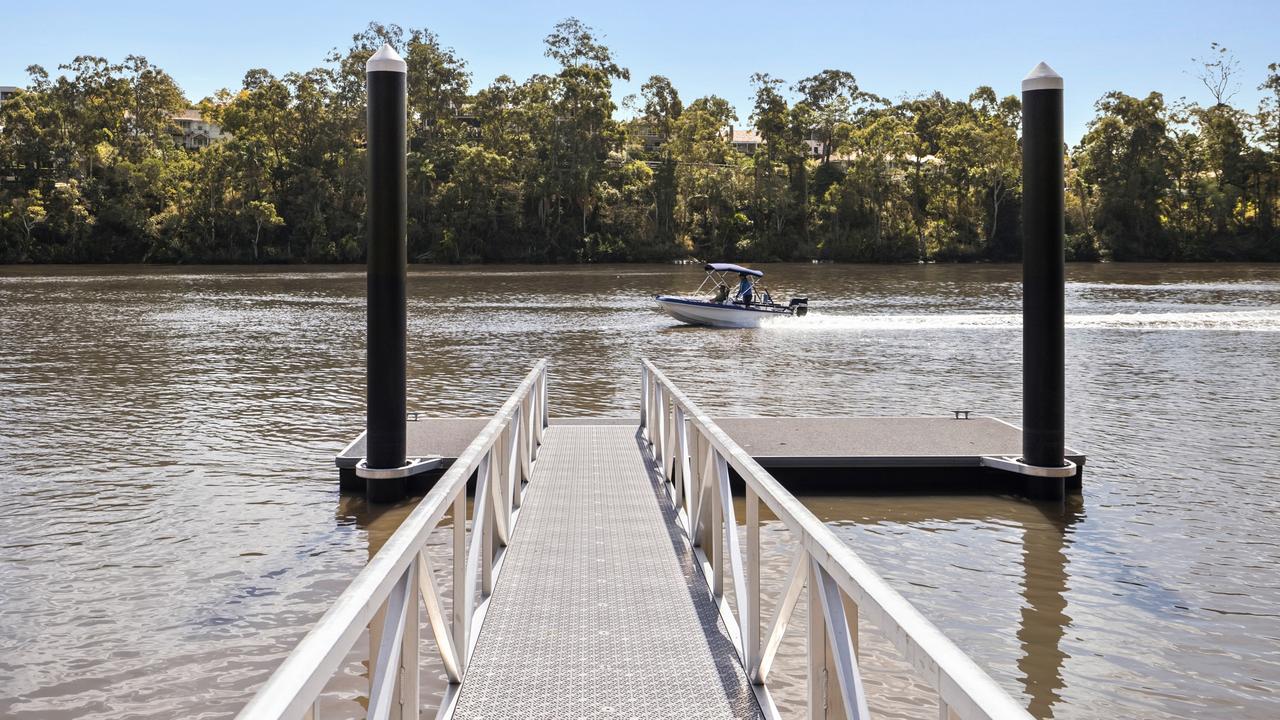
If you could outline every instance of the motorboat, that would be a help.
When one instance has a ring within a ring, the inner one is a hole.
[[[661,309],[677,320],[689,324],[728,328],[746,328],[757,327],[766,319],[776,317],[802,317],[808,312],[808,299],[804,297],[792,297],[786,305],[775,303],[761,281],[764,272],[729,263],[706,263],[703,268],[708,275],[692,296],[677,296],[661,295],[656,297],[656,302]]]

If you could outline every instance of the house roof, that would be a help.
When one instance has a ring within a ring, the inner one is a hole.
[[[755,144],[763,143],[763,139],[759,133],[753,130],[738,130],[733,130],[732,143]]]
[[[191,108],[182,110],[173,116],[173,120],[185,120],[202,121],[203,117],[198,109]]]

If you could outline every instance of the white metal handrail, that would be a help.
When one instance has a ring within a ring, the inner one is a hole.
[[[439,716],[450,716],[488,606],[488,600],[505,557],[505,549],[517,522],[522,499],[547,422],[546,360],[539,361],[501,408],[261,688],[239,715],[240,719],[319,718],[318,704],[325,685],[367,627],[376,652],[371,658],[368,718],[418,718],[419,700],[419,608],[423,607],[449,682]],[[453,527],[452,612],[450,620],[443,612],[442,598],[425,543],[451,506]],[[473,472],[477,474],[470,543],[466,543],[466,484]],[[478,604],[475,590],[477,573],[482,585]]]
[[[767,686],[768,673],[802,589],[808,588],[808,718],[867,718],[868,712],[857,661],[857,618],[861,611],[899,650],[911,666],[940,694],[940,718],[1025,719],[1032,716],[761,466],[647,359],[642,362],[640,425],[711,591],[717,600],[726,627],[766,714],[778,716]],[[799,541],[786,579],[782,584],[770,624],[761,627],[759,504],[762,500]],[[730,466],[745,481],[745,543],[740,543],[729,481]],[[731,578],[738,611],[736,617],[724,594],[726,566]]]

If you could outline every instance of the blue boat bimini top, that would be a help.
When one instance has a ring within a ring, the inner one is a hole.
[[[764,273],[761,271],[750,269],[738,265],[727,263],[707,263],[704,267],[704,271],[710,272],[714,271],[727,272],[733,272],[745,274],[757,277],[763,277]]]

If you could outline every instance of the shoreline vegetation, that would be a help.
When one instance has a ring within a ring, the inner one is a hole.
[[[667,78],[654,75],[617,107],[612,82],[631,76],[594,30],[571,18],[557,24],[544,42],[556,70],[520,81],[502,75],[484,88],[472,87],[466,63],[428,31],[372,23],[318,67],[277,77],[262,69],[249,70],[240,86],[195,103],[201,117],[227,135],[194,150],[183,147],[175,118],[192,106],[173,78],[138,55],[117,63],[83,55],[60,67],[58,76],[32,65],[27,87],[0,104],[0,263],[349,263],[362,261],[364,245],[364,62],[385,41],[405,56],[409,75],[409,256],[413,262],[472,263],[658,262],[690,258],[751,261],[928,262],[1017,261],[1020,253],[1020,101],[982,85],[964,100],[933,94],[892,101],[861,88],[852,72],[827,69],[790,84],[763,72],[752,75],[755,101],[743,118],[717,95],[685,100]],[[1215,44],[1193,67],[1214,99],[1212,106],[1111,92],[1100,98],[1084,138],[1066,151],[1067,256],[1076,261],[1278,261],[1280,251],[1280,63],[1268,66],[1256,112],[1230,105],[1243,77],[1230,51]]]

